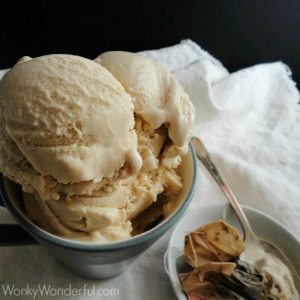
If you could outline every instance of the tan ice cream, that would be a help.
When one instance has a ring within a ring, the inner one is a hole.
[[[102,55],[94,61],[71,55],[49,55],[31,59],[27,58],[16,64],[4,77],[0,84],[0,171],[14,181],[22,185],[25,192],[24,199],[28,215],[43,228],[64,236],[97,241],[110,241],[130,238],[132,229],[131,221],[160,197],[166,198],[170,201],[178,194],[182,187],[182,180],[177,170],[189,139],[194,110],[187,96],[174,78],[156,62],[136,54],[121,52],[109,52]]]
[[[45,176],[50,176],[54,178],[60,183],[73,183],[93,181],[93,183],[101,182],[103,177],[111,177],[127,162],[134,173],[142,166],[141,158],[137,150],[137,137],[134,131],[133,105],[130,97],[124,90],[121,84],[104,68],[90,60],[70,55],[50,55],[32,59],[26,62],[19,63],[5,75],[1,83],[1,101],[3,105],[4,127],[5,137],[15,142],[17,147],[36,172]],[[43,190],[44,182],[36,181],[32,182],[14,173],[21,170],[15,168],[15,161],[10,160],[13,165],[2,164],[6,173],[14,178],[26,187],[34,187],[44,199],[58,199],[59,195],[52,193],[48,194],[49,189]],[[2,153],[7,149],[4,142]],[[9,156],[9,151],[4,156]]]
[[[285,262],[278,258],[272,251],[272,249],[267,249],[263,247],[258,247],[258,245],[251,242],[251,240],[246,244],[247,252],[243,253],[241,257],[244,260],[254,265],[259,271],[262,276],[263,276],[266,288],[266,295],[268,299],[277,300],[299,300],[299,295],[292,276],[291,272]]]
[[[121,82],[125,89],[131,96],[134,102],[135,112],[139,114],[155,129],[166,123],[168,124],[168,132],[169,136],[175,145],[179,147],[183,147],[187,145],[190,135],[194,111],[191,103],[187,95],[177,81],[174,76],[154,60],[133,53],[118,51],[104,53],[94,60],[106,68]]]

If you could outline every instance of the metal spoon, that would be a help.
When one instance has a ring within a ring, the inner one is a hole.
[[[259,251],[259,249],[263,249],[270,254],[274,255],[286,264],[289,269],[294,280],[295,285],[298,291],[300,290],[300,279],[299,275],[296,270],[292,264],[283,252],[270,242],[261,239],[256,236],[252,229],[246,216],[234,195],[229,187],[217,169],[203,143],[200,139],[196,137],[192,137],[191,141],[195,149],[196,154],[198,158],[210,173],[217,183],[231,205],[237,216],[241,224],[244,235],[244,239],[246,246],[245,254],[244,257],[247,257],[247,245],[251,245],[252,249]]]

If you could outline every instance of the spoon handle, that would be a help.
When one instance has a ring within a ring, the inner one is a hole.
[[[254,238],[255,236],[250,226],[247,218],[237,200],[233,194],[231,190],[219,172],[217,168],[213,162],[210,156],[203,143],[200,139],[196,137],[191,137],[191,141],[195,149],[196,154],[198,158],[210,173],[218,184],[220,188],[230,203],[236,214],[242,226],[243,231],[244,235],[244,240],[250,238]]]

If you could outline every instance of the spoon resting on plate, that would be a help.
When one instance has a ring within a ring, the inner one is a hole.
[[[289,271],[292,278],[290,282],[292,288],[293,284],[299,292],[300,290],[300,279],[299,275],[292,264],[283,252],[271,243],[256,236],[252,229],[246,216],[237,200],[216,167],[211,158],[202,141],[196,137],[192,137],[191,142],[195,149],[196,155],[215,180],[231,205],[241,224],[244,236],[244,240],[246,248],[245,252],[243,254],[242,259],[259,267],[264,269],[268,273],[270,265],[275,264],[279,272]],[[269,274],[273,276],[278,274]],[[277,280],[280,280],[279,275]]]

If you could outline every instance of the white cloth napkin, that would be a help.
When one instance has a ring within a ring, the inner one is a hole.
[[[174,46],[158,50],[142,52],[143,54],[157,59],[173,72],[190,96],[196,108],[196,116],[194,134],[202,138],[216,163],[239,200],[244,204],[260,209],[278,220],[292,231],[300,239],[300,120],[299,93],[290,77],[292,73],[287,66],[280,62],[257,65],[231,74],[214,58],[189,39]],[[82,278],[70,272],[47,253],[39,246],[32,246],[0,248],[0,284],[13,284],[18,288],[26,288],[27,283],[30,287],[37,288],[38,284],[65,289],[71,284],[72,288],[87,288],[91,290],[114,288],[118,290],[119,295],[102,297],[112,299],[175,299],[175,297],[163,267],[163,257],[172,229],[136,260],[128,270],[117,277],[107,280],[90,280]],[[189,209],[207,203],[226,201],[206,171],[200,168],[200,177],[196,194]],[[99,299],[99,296],[57,296],[55,299]],[[38,294],[35,299],[53,299],[52,295]],[[1,220],[6,216],[2,209],[0,216]],[[3,296],[2,285],[0,287],[1,300]],[[11,295],[8,299],[21,299]],[[34,299],[28,296],[23,299]]]
[[[227,180],[236,196],[242,203],[259,209],[271,215],[289,228],[300,239],[300,116],[299,93],[291,79],[291,71],[284,63],[278,62],[258,65],[229,74],[222,64],[211,56],[192,41],[186,40],[175,46],[155,51],[147,51],[143,53],[159,60],[173,72],[190,96],[196,108],[196,116],[194,134],[202,138],[217,165]],[[204,202],[215,201],[217,189],[215,185],[210,187],[200,180],[199,192],[191,206]]]

